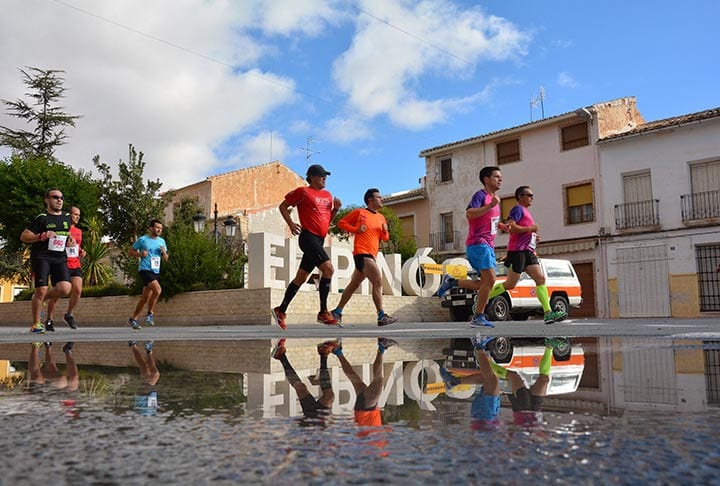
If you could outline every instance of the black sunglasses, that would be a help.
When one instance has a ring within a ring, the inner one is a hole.
[[[56,195],[52,195],[48,197],[58,200],[64,200],[64,198],[65,197]]]
[[[522,194],[522,196],[526,196],[532,198],[534,198],[534,194],[531,194],[526,193]]]

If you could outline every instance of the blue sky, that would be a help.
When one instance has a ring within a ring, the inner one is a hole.
[[[420,150],[530,121],[530,100],[544,87],[546,117],[622,96],[636,96],[639,109],[647,121],[718,107],[718,42],[713,36],[720,13],[717,1],[630,1],[622,2],[519,1],[279,0],[240,0],[233,2],[195,0],[99,2],[88,0],[5,0],[0,25],[0,98],[17,99],[25,91],[16,68],[31,66],[64,70],[68,95],[63,104],[69,112],[84,115],[57,156],[76,167],[90,168],[95,154],[110,164],[126,158],[129,142],[145,153],[147,176],[162,180],[165,190],[196,182],[207,176],[279,159],[303,176],[308,163],[304,149],[310,137],[311,163],[321,163],[332,172],[327,187],[347,204],[359,204],[367,187],[379,187],[384,194],[415,188],[425,172]],[[19,126],[2,113],[0,125]],[[533,110],[533,119],[541,118],[539,107]]]

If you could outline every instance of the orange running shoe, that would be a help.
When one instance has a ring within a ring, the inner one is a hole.
[[[279,306],[272,309],[271,313],[274,319],[280,328],[284,330],[286,329],[286,325],[285,321],[286,317],[286,313],[281,311]]]
[[[318,313],[317,318],[317,322],[320,323],[327,325],[338,325],[338,322],[329,311],[325,310],[327,311],[322,311]]]

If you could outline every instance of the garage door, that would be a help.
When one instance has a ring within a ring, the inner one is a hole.
[[[579,308],[572,310],[571,317],[596,317],[596,305],[594,281],[594,266],[593,262],[577,263],[572,262],[581,285],[583,302]]]
[[[620,317],[670,317],[670,299],[667,250],[665,245],[656,245],[643,247],[617,248],[618,299]]]

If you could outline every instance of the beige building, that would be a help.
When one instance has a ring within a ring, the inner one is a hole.
[[[218,214],[218,231],[223,232],[222,223],[231,215],[238,223],[238,235],[245,241],[249,232],[268,232],[278,234],[287,234],[287,227],[279,212],[278,207],[287,193],[299,186],[307,184],[304,179],[279,161],[273,162],[208,177],[200,182],[174,190],[174,197],[165,210],[165,222],[172,222],[174,205],[186,198],[195,198],[207,219],[206,224],[213,225],[215,204]]]
[[[414,240],[418,248],[429,246],[430,230],[429,225],[430,219],[429,214],[429,202],[426,189],[422,187],[416,189],[390,194],[383,197],[384,205],[392,209],[400,220],[402,237]]]
[[[502,200],[502,213],[505,218],[515,203],[514,192],[519,185],[530,185],[536,195],[532,212],[538,225],[541,242],[538,247],[539,255],[572,260],[583,287],[583,305],[573,316],[607,316],[603,264],[598,247],[602,222],[602,201],[598,200],[599,170],[599,152],[596,140],[631,130],[644,122],[633,97],[627,97],[583,107],[560,115],[423,150],[420,154],[426,162],[426,186],[429,203],[430,225],[430,244],[442,258],[463,254],[468,226],[465,216],[465,209],[474,192],[482,187],[478,179],[479,170],[485,166],[499,166],[503,174],[503,185],[499,193]],[[497,257],[503,257],[508,235],[497,235],[496,244]]]
[[[22,290],[28,288],[27,286],[19,283],[3,279],[0,282],[0,302],[12,302],[16,294]]]

